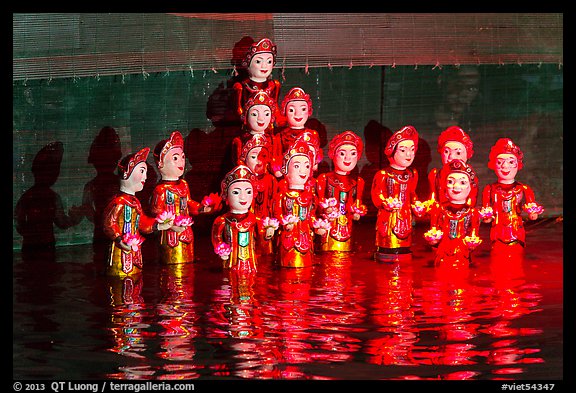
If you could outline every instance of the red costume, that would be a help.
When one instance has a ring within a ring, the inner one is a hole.
[[[446,199],[446,179],[450,173],[458,172],[465,173],[470,180],[470,192],[466,203],[457,204],[447,200],[434,206],[431,212],[431,218],[430,222],[431,230],[443,232],[436,253],[435,266],[450,267],[468,267],[471,257],[471,252],[480,242],[479,238],[480,214],[474,207],[478,191],[478,180],[476,174],[470,166],[459,160],[455,160],[445,164],[440,173],[440,194]],[[469,238],[475,238],[476,241],[469,242]]]
[[[485,186],[482,195],[482,208],[492,208],[492,219],[493,219],[490,232],[492,247],[508,247],[518,245],[524,248],[526,235],[523,223],[522,213],[525,211],[529,213],[533,210],[540,214],[543,210],[541,206],[536,203],[534,192],[529,186],[514,180],[515,173],[511,176],[512,180],[504,183],[500,177],[496,162],[500,154],[510,154],[516,157],[517,163],[516,171],[523,168],[523,154],[519,147],[507,138],[501,138],[490,150],[488,167],[496,172],[499,177],[499,181]]]
[[[466,160],[462,160],[466,162],[474,155],[473,143],[469,135],[458,126],[451,126],[444,130],[439,136],[437,144],[437,152],[443,157],[443,153],[446,143],[451,142],[459,142],[465,147],[466,153]],[[433,168],[428,175],[428,180],[430,188],[430,195],[427,204],[429,208],[438,201],[438,192],[440,187],[439,180],[439,168]]]
[[[202,206],[191,198],[188,183],[183,179],[179,178],[176,180],[160,180],[153,191],[151,207],[152,213],[157,216],[164,212],[168,212],[176,216],[189,216],[198,215]],[[194,236],[191,227],[187,226],[183,231],[179,233],[171,229],[161,231],[160,242],[160,255],[162,263],[167,264],[175,264],[191,262],[194,260]],[[177,131],[172,133],[168,140],[164,140],[158,143],[154,152],[154,156],[156,163],[159,168],[163,166],[164,158],[169,149],[176,147],[183,148],[183,139],[181,134]]]
[[[250,210],[254,213],[258,221],[260,222],[267,217],[273,217],[273,199],[277,192],[277,180],[269,171],[270,154],[272,147],[268,135],[256,134],[244,143],[242,150],[240,151],[239,164],[246,165],[251,168],[254,175],[252,182],[254,189],[254,199]],[[264,231],[258,231],[257,246],[257,250],[260,255],[273,254],[273,241],[270,239],[265,239],[265,235]],[[261,148],[258,158],[260,162],[256,164],[263,166],[258,168],[252,168],[247,162],[247,158],[251,151],[257,147]]]
[[[395,260],[402,254],[411,254],[410,248],[412,243],[413,218],[412,213],[412,204],[418,200],[416,189],[418,181],[418,172],[413,168],[395,169],[390,165],[374,175],[371,192],[372,202],[378,210],[376,229],[377,258],[382,259],[391,258]],[[385,149],[385,154],[392,160],[396,152],[396,147],[401,141],[412,140],[417,150],[418,134],[412,126],[406,126],[392,135],[389,140]]]
[[[349,174],[340,174],[333,171],[332,172],[320,174],[317,180],[318,199],[320,203],[328,199],[333,198],[336,200],[330,230],[325,236],[320,237],[320,249],[323,251],[351,251],[353,247],[353,240],[352,236],[353,222],[354,214],[366,207],[362,205],[362,195],[364,188],[364,180],[359,177],[353,177]],[[361,139],[351,131],[346,131],[333,138],[329,145],[329,156],[334,162],[336,149],[342,145],[347,144],[355,146],[357,151],[357,158],[361,157],[363,148],[363,144]],[[318,210],[320,215],[327,210],[319,205]]]
[[[236,96],[237,113],[241,116],[245,113],[245,105],[249,98],[260,91],[264,92],[277,103],[281,86],[280,82],[276,80],[268,79],[262,82],[257,82],[248,77],[240,82],[236,82],[233,86]],[[270,39],[265,38],[257,42],[252,44],[246,53],[244,58],[241,63],[241,67],[249,69],[253,56],[260,53],[271,53],[273,56],[275,65],[277,49]]]
[[[241,117],[244,132],[232,140],[232,162],[236,165],[242,164],[241,159],[242,152],[246,143],[256,135],[261,135],[265,140],[261,142],[267,144],[270,151],[273,151],[274,139],[271,133],[272,126],[275,119],[275,113],[277,109],[277,105],[271,97],[264,92],[256,92],[253,96],[249,97],[244,107],[244,111]],[[269,124],[265,132],[260,132],[250,129],[247,115],[251,107],[256,105],[264,105],[269,107],[271,111],[271,116],[269,120]]]
[[[274,136],[274,149],[272,163],[272,167],[275,171],[281,168],[283,156],[299,137],[304,136],[315,148],[316,152],[313,163],[315,167],[323,160],[323,153],[320,144],[320,137],[317,131],[306,127],[296,128],[290,124],[290,120],[288,120],[288,125],[280,129]],[[307,104],[308,110],[306,114],[306,120],[311,116],[313,111],[312,104],[309,94],[305,93],[303,89],[295,87],[288,92],[280,105],[280,111],[282,118],[286,118],[286,108],[289,102],[294,101],[301,101]]]
[[[274,215],[280,222],[278,237],[278,245],[280,261],[280,265],[284,267],[308,267],[313,265],[313,236],[312,221],[316,208],[316,195],[308,188],[294,189],[292,184],[287,182],[286,188],[279,191],[274,200]],[[313,148],[304,141],[299,141],[285,154],[282,170],[284,175],[288,175],[288,166],[291,160],[298,156],[307,157],[311,164],[313,157]],[[288,227],[293,224],[293,228],[289,231]],[[290,224],[289,219],[296,220]]]
[[[212,235],[211,240],[216,253],[220,256],[227,255],[226,259],[223,258],[223,267],[244,272],[257,271],[257,255],[255,250],[257,227],[257,218],[249,209],[247,205],[245,212],[234,212],[230,211],[216,218],[212,227]],[[254,176],[248,167],[240,164],[230,171],[225,177],[221,183],[221,195],[230,203],[228,196],[228,190],[232,184],[242,181],[251,183]],[[222,253],[222,248],[228,249]]]
[[[119,243],[128,235],[138,236],[140,232],[146,234],[150,233],[154,230],[155,219],[145,215],[139,201],[135,196],[121,191],[109,202],[104,210],[103,219],[103,232],[111,241],[107,256],[106,272],[110,275],[123,276],[140,273],[143,266],[141,247],[128,251],[120,247]],[[118,172],[123,180],[128,179],[135,166],[141,162],[145,162],[150,149],[146,147],[137,153],[125,157],[118,165]]]

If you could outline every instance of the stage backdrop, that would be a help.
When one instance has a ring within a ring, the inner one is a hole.
[[[366,181],[365,199],[370,208],[369,190],[373,174],[387,163],[382,150],[390,133],[407,124],[415,126],[421,137],[415,166],[420,174],[419,193],[425,197],[428,192],[426,173],[440,162],[436,147],[438,134],[450,125],[459,125],[473,137],[475,154],[470,161],[478,173],[481,186],[494,181],[496,176],[487,167],[489,148],[501,137],[510,137],[524,150],[524,166],[517,179],[532,186],[547,216],[563,215],[563,90],[562,15],[554,14],[73,14],[14,14],[13,105],[13,248],[22,247],[22,221],[40,220],[36,226],[52,230],[57,246],[90,243],[97,234],[89,214],[78,222],[67,216],[73,206],[102,206],[117,158],[146,146],[152,148],[176,129],[186,137],[187,174],[193,198],[199,200],[209,192],[217,192],[222,175],[231,167],[229,144],[240,128],[231,111],[231,86],[235,77],[233,48],[246,36],[256,40],[269,36],[278,46],[278,58],[273,76],[282,83],[281,98],[291,87],[299,86],[312,96],[313,114],[308,126],[319,131],[324,149],[332,136],[347,129],[357,132],[367,145],[357,171]],[[149,181],[140,197],[146,209],[151,188],[159,177],[149,156]],[[199,221],[195,231],[207,231],[210,223]],[[327,156],[319,171],[331,169]]]

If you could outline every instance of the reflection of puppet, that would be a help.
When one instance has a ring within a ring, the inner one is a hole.
[[[444,130],[439,136],[437,146],[437,150],[441,157],[442,165],[455,159],[459,159],[465,163],[473,156],[473,143],[468,134],[457,126],[451,126]],[[429,198],[426,202],[429,211],[432,205],[441,201],[438,200],[439,188],[439,168],[433,168],[428,175],[428,179],[430,188],[430,194]]]
[[[486,217],[485,222],[492,222],[490,237],[493,251],[498,248],[506,249],[511,251],[518,248],[522,250],[525,245],[525,231],[521,212],[527,212],[529,220],[535,220],[543,211],[542,206],[536,203],[532,188],[515,180],[518,170],[522,169],[523,163],[523,154],[519,147],[509,138],[501,138],[492,146],[489,156],[488,167],[493,170],[498,178],[497,182],[485,186],[482,196],[482,207],[492,212],[492,216]]]
[[[118,193],[120,181],[118,176],[115,172],[118,162],[122,157],[120,138],[115,129],[106,125],[98,133],[91,145],[87,161],[93,165],[97,173],[95,177],[88,182],[84,187],[81,206],[72,208],[70,212],[75,212],[85,217],[94,224],[93,239],[93,250],[101,256],[100,250],[103,250],[108,243],[108,239],[103,232],[102,224],[103,211],[110,199]],[[144,203],[144,199],[139,196],[139,199]]]
[[[212,244],[215,251],[223,261],[223,267],[245,272],[252,272],[257,270],[257,257],[255,248],[256,236],[258,222],[254,213],[250,210],[253,200],[253,187],[252,180],[254,175],[249,168],[240,164],[227,174],[221,184],[221,194],[229,206],[229,211],[215,219],[212,229]],[[274,230],[268,227],[266,238],[271,238]]]
[[[418,182],[418,175],[417,171],[409,167],[412,163],[418,147],[418,134],[415,128],[411,126],[406,126],[391,135],[384,151],[390,162],[389,166],[377,173],[374,177],[371,191],[372,201],[378,210],[376,229],[376,249],[375,257],[376,261],[391,262],[411,258],[412,228],[412,211],[418,215],[422,214],[415,190]]]
[[[103,220],[103,229],[106,236],[111,240],[107,257],[106,273],[110,275],[122,276],[140,273],[143,266],[141,245],[144,240],[140,233],[149,234],[155,229],[160,230],[170,228],[172,222],[157,224],[154,218],[148,216],[144,213],[139,200],[135,197],[135,193],[142,190],[146,179],[147,170],[146,161],[150,148],[144,148],[136,153],[128,155],[118,163],[118,170],[120,177],[120,193],[115,196],[104,209]]]
[[[480,221],[480,213],[474,208],[478,192],[478,180],[473,168],[462,161],[456,159],[446,164],[440,172],[440,190],[441,202],[445,197],[446,201],[439,204],[431,211],[430,230],[425,233],[425,239],[433,246],[438,245],[435,260],[435,267],[468,267],[471,257],[471,252],[482,242],[478,236]]]
[[[325,236],[320,238],[320,250],[325,251],[351,251],[353,247],[352,228],[353,220],[359,220],[366,212],[366,208],[362,203],[362,195],[364,187],[364,180],[359,177],[354,178],[349,174],[355,167],[362,154],[363,146],[362,140],[353,131],[346,131],[335,136],[330,143],[328,154],[334,165],[334,171],[319,175],[317,183],[319,203],[318,211],[323,218],[328,220],[330,224],[329,229]]]
[[[152,197],[152,213],[156,215],[156,220],[163,221],[172,217],[175,224],[170,228],[161,232],[160,240],[160,255],[162,263],[169,264],[187,263],[194,261],[194,237],[191,227],[193,220],[191,216],[211,212],[213,205],[203,205],[191,199],[188,184],[185,180],[180,178],[184,174],[185,160],[185,155],[183,151],[183,139],[180,132],[174,130],[168,139],[160,141],[154,149],[154,158],[161,175],[161,180],[154,189]]]
[[[241,67],[246,69],[248,73],[248,77],[241,81],[234,83],[233,87],[236,93],[236,103],[238,115],[243,116],[245,104],[249,97],[260,91],[265,91],[277,104],[281,85],[279,81],[270,79],[276,60],[277,49],[270,39],[264,38],[257,42],[253,43],[248,49],[241,63]]]
[[[306,122],[312,114],[312,103],[309,94],[305,93],[300,87],[293,87],[286,95],[280,105],[281,114],[286,118],[287,125],[280,130],[275,135],[275,150],[273,156],[272,166],[276,177],[282,177],[280,170],[283,157],[286,152],[304,132],[308,133],[311,141],[314,145],[317,152],[313,166],[313,171],[318,170],[318,165],[323,159],[322,149],[320,147],[320,140],[319,133],[315,130],[305,127]]]
[[[270,128],[274,121],[276,108],[276,104],[270,96],[264,92],[258,92],[248,99],[244,107],[245,111],[241,117],[244,126],[242,134],[236,137],[232,141],[232,162],[236,165],[241,165],[240,156],[245,144],[255,135],[261,135],[272,148],[273,138],[270,132]]]
[[[269,167],[271,146],[268,139],[262,135],[256,134],[249,140],[244,145],[240,155],[240,164],[244,164],[253,172],[254,176],[252,182],[254,189],[254,198],[251,210],[255,215],[257,220],[262,222],[266,221],[266,217],[272,217],[273,198],[277,191],[277,183],[276,179],[269,171]],[[273,253],[273,243],[272,239],[266,239],[263,232],[259,230],[256,245],[258,254],[265,255]],[[271,220],[268,219],[268,225]]]
[[[281,222],[278,237],[278,242],[280,265],[284,267],[308,267],[313,265],[313,246],[312,242],[313,236],[312,227],[316,205],[316,196],[309,188],[305,187],[311,173],[311,165],[314,155],[313,148],[303,140],[299,140],[287,152],[284,157],[282,171],[285,177],[286,183],[285,189],[281,189],[274,199],[274,216]],[[323,235],[326,230],[318,230],[318,234]]]

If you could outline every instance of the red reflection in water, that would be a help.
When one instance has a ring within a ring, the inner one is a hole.
[[[143,300],[141,293],[143,282],[142,275],[137,275],[132,277],[107,277],[110,299],[112,310],[110,317],[112,325],[111,329],[114,342],[114,346],[109,350],[122,355],[135,358],[143,358],[142,352],[146,350],[142,325],[143,316],[141,311],[144,307]]]

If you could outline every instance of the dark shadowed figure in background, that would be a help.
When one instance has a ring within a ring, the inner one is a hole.
[[[237,99],[235,90],[233,88],[234,84],[248,78],[247,68],[240,66],[245,57],[248,50],[254,41],[251,37],[245,36],[235,44],[232,53],[231,64],[234,68],[234,72],[231,78],[224,83],[220,83],[215,91],[208,97],[206,115],[216,127],[226,127],[233,126],[240,129],[242,122],[237,111]]]
[[[213,152],[217,151],[218,139],[212,140],[211,135],[207,135],[202,129],[193,128],[186,137],[184,143],[184,152],[192,168],[184,174],[184,178],[187,182],[189,186],[191,199],[201,201],[207,195],[211,193],[218,193],[220,190],[220,182],[222,177],[219,172],[223,171],[221,159]],[[195,224],[192,227],[195,234],[199,236],[206,235],[210,235],[212,224],[215,218],[215,212],[207,214],[199,215],[194,217]],[[227,165],[232,166],[227,161]]]
[[[317,131],[320,141],[320,147],[323,151],[328,142],[327,130],[325,125],[316,118],[309,118],[306,123],[304,127]],[[323,161],[318,164],[318,168],[314,175],[317,176],[323,173],[326,173],[331,171],[330,163]],[[357,168],[354,168],[354,171],[357,171]]]
[[[83,191],[82,204],[71,209],[74,216],[78,215],[81,220],[84,217],[94,224],[93,235],[93,250],[95,254],[95,260],[102,261],[100,257],[107,247],[108,241],[103,231],[103,221],[102,214],[107,203],[119,190],[120,185],[118,175],[115,170],[118,162],[122,156],[121,145],[119,136],[115,129],[109,126],[105,126],[98,133],[91,145],[87,161],[94,166],[96,172],[96,176],[85,184]]]
[[[374,120],[370,120],[364,128],[365,152],[366,157],[369,163],[364,165],[360,171],[360,177],[362,177],[367,185],[371,185],[375,174],[389,164],[389,160],[384,153],[384,148],[388,140],[393,133],[389,128],[382,125],[378,122]],[[367,206],[368,211],[367,216],[376,216],[377,210],[373,204],[371,199],[370,192],[363,192],[363,204]]]
[[[78,224],[80,220],[71,218],[65,211],[60,195],[51,189],[59,177],[63,153],[63,142],[56,141],[48,144],[39,151],[32,162],[32,171],[34,178],[34,185],[25,192],[18,201],[15,208],[16,229],[23,238],[22,245],[22,252],[26,255],[34,254],[35,259],[41,260],[45,257],[50,260],[54,260],[55,242],[54,225],[61,229],[66,229]]]

